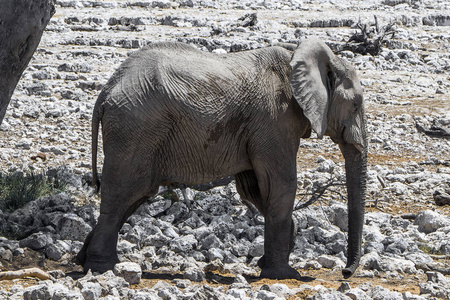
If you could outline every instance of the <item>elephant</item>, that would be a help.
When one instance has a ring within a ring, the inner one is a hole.
[[[77,257],[85,272],[89,270],[103,272],[112,269],[119,260],[116,249],[119,230],[130,215],[144,202],[157,193],[159,186],[199,184],[234,175],[237,190],[241,198],[255,205],[265,219],[264,230],[264,255],[259,259],[260,277],[275,279],[300,278],[299,272],[289,265],[289,257],[294,245],[296,227],[292,217],[297,185],[297,154],[301,138],[307,138],[314,131],[321,140],[325,134],[339,145],[345,160],[346,182],[348,197],[348,239],[347,264],[342,273],[345,278],[350,277],[359,265],[366,192],[367,164],[367,131],[362,88],[355,70],[349,63],[335,56],[329,47],[320,39],[310,38],[301,41],[295,50],[274,46],[239,52],[220,54],[202,51],[190,45],[176,42],[160,42],[150,44],[131,54],[114,73],[101,92],[94,107],[92,122],[92,155],[93,183],[98,184],[97,161],[98,140],[100,121],[102,126],[104,158],[102,177],[100,213],[97,224],[87,237]]]

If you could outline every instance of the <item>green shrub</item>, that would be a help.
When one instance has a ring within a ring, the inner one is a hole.
[[[44,173],[40,174],[35,174],[31,171],[27,173],[18,172],[11,174],[0,174],[0,209],[4,211],[13,211],[38,198],[44,196],[48,196],[56,194],[65,190],[65,186],[57,178],[46,176]]]

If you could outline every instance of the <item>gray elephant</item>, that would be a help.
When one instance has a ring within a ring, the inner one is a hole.
[[[299,273],[288,264],[296,232],[292,214],[297,182],[296,159],[300,138],[309,137],[312,128],[321,139],[326,134],[339,145],[345,159],[347,182],[349,218],[348,261],[343,273],[344,277],[351,276],[359,264],[364,214],[366,179],[367,142],[362,89],[355,71],[350,65],[335,56],[326,44],[316,39],[306,39],[293,51],[280,47],[271,47],[223,55],[204,52],[182,43],[154,43],[133,53],[119,68],[105,86],[95,105],[92,123],[93,182],[97,182],[97,141],[100,121],[102,126],[104,157],[100,213],[97,225],[88,236],[76,259],[85,269],[102,272],[111,269],[119,261],[116,251],[119,230],[128,217],[145,201],[156,193],[160,185],[187,184],[192,185],[211,181],[235,174],[237,190],[242,198],[254,204],[265,218],[265,234],[264,255],[258,263],[262,270],[260,276],[273,279],[300,278]]]

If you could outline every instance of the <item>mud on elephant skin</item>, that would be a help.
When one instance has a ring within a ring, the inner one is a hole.
[[[262,268],[261,277],[280,279],[300,277],[298,272],[289,266],[289,256],[292,250],[296,232],[292,217],[297,181],[296,157],[301,137],[308,137],[312,128],[321,139],[326,134],[339,144],[346,161],[349,219],[348,262],[343,272],[345,277],[352,276],[359,263],[364,211],[367,145],[362,89],[354,69],[333,54],[326,44],[316,39],[307,39],[294,50],[278,46],[222,55],[204,52],[182,43],[155,43],[133,53],[112,76],[99,96],[94,109],[92,127],[93,183],[97,182],[97,144],[99,124],[102,123],[104,158],[100,212],[98,223],[86,240],[77,258],[84,269],[103,272],[112,268],[118,260],[116,251],[118,232],[123,224],[139,205],[155,194],[159,186],[179,184],[194,185],[234,175],[238,192],[242,198],[254,204],[265,218],[265,234],[264,255],[257,264]]]

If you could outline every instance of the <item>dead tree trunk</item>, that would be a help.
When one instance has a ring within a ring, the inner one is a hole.
[[[0,124],[1,124],[12,95],[15,88],[23,72],[27,66],[40,41],[42,34],[50,19],[55,11],[54,0],[1,0],[0,3]]]

